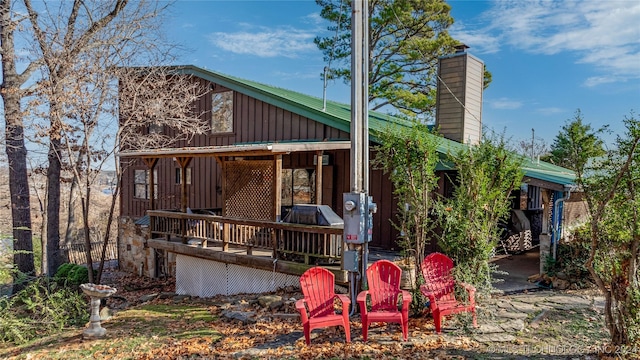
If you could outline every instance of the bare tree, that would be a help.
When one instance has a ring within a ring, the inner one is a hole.
[[[519,146],[515,151],[520,154],[533,160],[545,157],[550,151],[549,147],[545,140],[534,135],[529,139],[519,141]]]
[[[61,132],[62,142],[66,147],[64,153],[75,182],[79,183],[78,194],[82,209],[83,232],[86,248],[90,249],[91,230],[99,228],[95,222],[105,219],[97,219],[90,214],[91,194],[100,172],[119,149],[166,147],[177,141],[184,140],[196,134],[201,134],[208,130],[209,122],[203,119],[202,114],[193,113],[194,103],[209,90],[190,76],[181,74],[179,68],[162,67],[140,68],[110,67],[107,71],[100,67],[92,67],[93,62],[82,64],[83,71],[76,74],[73,87],[69,88],[67,108],[72,111],[67,118],[65,130]],[[111,225],[114,219],[119,187],[115,187],[111,202],[106,221],[100,226],[103,246],[97,276],[91,280],[99,282],[103,268],[106,246],[110,237]],[[116,137],[109,137],[104,135],[117,127]],[[121,180],[121,168],[116,160],[116,175]],[[116,110],[121,115],[119,124],[109,121],[117,118]],[[116,84],[110,76],[117,77],[120,91],[114,88]],[[118,107],[113,107],[117,95],[119,99]],[[88,263],[94,261],[87,250]]]
[[[12,228],[15,252],[13,262],[17,271],[26,274],[34,274],[34,264],[28,179],[27,164],[27,150],[25,144],[23,114],[21,106],[21,101],[27,90],[22,88],[38,66],[38,62],[30,62],[22,72],[18,71],[16,65],[15,34],[22,19],[12,12],[12,0],[0,0],[0,50],[2,69],[2,82],[0,86],[0,96],[2,96],[5,121],[5,132],[6,150],[9,169],[9,178],[11,202]],[[15,292],[20,289],[20,284],[13,288]]]
[[[63,129],[64,103],[55,95],[63,92],[75,60],[86,50],[95,46],[105,46],[95,41],[98,33],[104,30],[126,7],[129,0],[119,0],[104,2],[75,0],[70,7],[63,2],[53,11],[45,2],[43,11],[37,11],[30,0],[24,0],[34,37],[38,46],[44,67],[44,75],[39,91],[47,97],[49,126],[48,133],[49,146],[47,182],[47,239],[46,243],[47,273],[52,275],[63,262],[59,249],[60,235],[60,182],[62,165],[61,158],[62,143],[61,136]]]
[[[50,260],[49,273],[55,271],[59,262],[59,234],[60,180],[68,177],[72,191],[71,196],[77,196],[81,207],[82,220],[81,233],[85,243],[87,264],[90,268],[94,262],[90,252],[93,233],[103,235],[103,253],[97,279],[89,271],[90,281],[99,281],[102,269],[105,249],[111,234],[118,193],[113,193],[106,219],[92,217],[90,208],[92,191],[101,170],[120,148],[162,147],[184,138],[206,131],[208,124],[200,114],[193,114],[193,103],[207,90],[201,83],[181,74],[181,69],[158,66],[134,67],[135,64],[155,65],[170,61],[176,47],[162,39],[162,8],[157,1],[141,1],[131,4],[124,0],[105,2],[75,1],[67,16],[63,5],[57,11],[47,8],[39,15],[31,5],[30,0],[25,0],[40,54],[46,63],[33,108],[46,104],[40,115],[46,121],[42,129],[49,142],[48,203],[47,247]],[[146,135],[141,137],[141,130],[150,127],[167,131],[143,131]],[[122,114],[121,124],[116,119]],[[71,217],[74,209],[68,209]]]

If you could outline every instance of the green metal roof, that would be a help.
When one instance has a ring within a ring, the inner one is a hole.
[[[529,158],[525,158],[522,166],[524,171],[525,175],[531,178],[542,180],[563,185],[573,185],[575,182],[575,173],[571,170],[561,167],[542,161],[534,161]]]
[[[205,79],[264,102],[284,109],[348,133],[350,132],[351,114],[350,105],[327,100],[325,110],[323,110],[323,99],[285,89],[231,76],[191,65],[175,67],[178,71]],[[524,159],[523,169],[526,176],[537,179],[564,185],[573,184],[575,176],[573,172],[567,169],[543,162],[534,162],[529,159]],[[394,126],[410,126],[410,122],[401,118],[375,111],[369,111],[369,118],[370,140],[378,143],[376,134],[383,132]],[[465,145],[442,137],[439,142],[438,151],[442,154],[460,151]]]

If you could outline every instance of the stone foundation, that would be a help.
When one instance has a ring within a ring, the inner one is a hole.
[[[175,276],[175,272],[176,254],[168,253],[148,247],[147,240],[149,237],[149,231],[148,226],[136,225],[134,220],[126,217],[121,217],[119,223],[119,232],[118,253],[120,270],[149,277],[168,276]]]

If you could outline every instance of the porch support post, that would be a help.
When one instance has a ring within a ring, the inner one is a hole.
[[[149,182],[150,189],[149,190],[149,194],[150,200],[149,204],[150,210],[156,210],[155,203],[155,196],[156,198],[155,189],[155,185],[154,170],[158,160],[158,158],[143,158],[143,160],[149,170],[150,175]]]
[[[316,187],[315,191],[316,197],[316,204],[322,204],[323,193],[322,195],[323,181],[322,170],[323,166],[322,162],[323,152],[324,151],[320,150],[316,152],[316,170],[315,168],[316,176]]]
[[[222,173],[221,182],[222,194],[222,216],[226,216],[227,215],[226,206],[226,199],[227,177],[227,164],[225,159],[216,157],[216,160],[218,160],[220,164]],[[225,238],[224,240],[228,241],[229,240]]]
[[[541,193],[543,210],[542,217],[542,230],[539,236],[539,273],[542,274],[545,272],[545,265],[546,259],[550,256],[551,242],[550,219],[553,205],[551,203],[551,194],[552,190],[541,188]]]
[[[542,223],[542,234],[549,234],[550,227],[549,222],[551,214],[551,203],[550,190],[546,189],[541,189],[541,194],[543,206]]]
[[[282,154],[278,154],[274,156],[274,181],[273,185],[274,191],[274,199],[273,203],[274,209],[274,221],[280,221],[281,217],[281,210],[282,188]],[[273,229],[272,228],[271,233],[272,249],[272,258],[277,259],[278,257],[278,237],[281,231]]]
[[[187,212],[188,202],[188,197],[186,179],[186,169],[193,157],[176,157],[176,161],[177,161],[181,168],[181,210],[183,214]],[[181,227],[181,233],[182,243],[187,243],[187,219],[183,216],[180,221]]]
[[[144,163],[145,163],[149,170],[149,188],[150,186],[149,193],[149,210],[156,210],[155,197],[156,197],[155,190],[155,183],[154,170],[158,160],[158,158],[143,158]],[[154,217],[149,216],[149,237],[154,238],[153,234],[154,226]]]
[[[188,197],[186,179],[187,181],[186,170],[187,166],[191,163],[192,157],[177,157],[176,160],[181,168],[181,212],[186,213],[188,205]]]
[[[278,154],[274,156],[274,192],[274,204],[273,202],[274,210],[274,221],[280,221],[281,215],[281,209],[282,187],[282,154]]]

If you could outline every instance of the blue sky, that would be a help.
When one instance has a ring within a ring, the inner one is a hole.
[[[622,119],[633,110],[640,113],[640,0],[587,1],[469,1],[451,0],[452,14],[456,21],[451,30],[452,36],[470,46],[468,52],[483,60],[493,75],[493,82],[484,94],[483,124],[496,132],[504,132],[514,142],[531,138],[533,128],[537,137],[551,144],[563,124],[580,108],[585,121],[597,128],[608,123],[614,132],[622,132]],[[167,27],[170,38],[188,48],[179,61],[232,75],[321,97],[322,89],[321,73],[324,66],[321,53],[313,43],[313,37],[332,35],[326,29],[327,24],[319,15],[320,7],[310,0],[284,1],[189,1],[179,0],[172,8]],[[329,99],[349,103],[350,89],[340,81],[329,83],[327,94]]]

